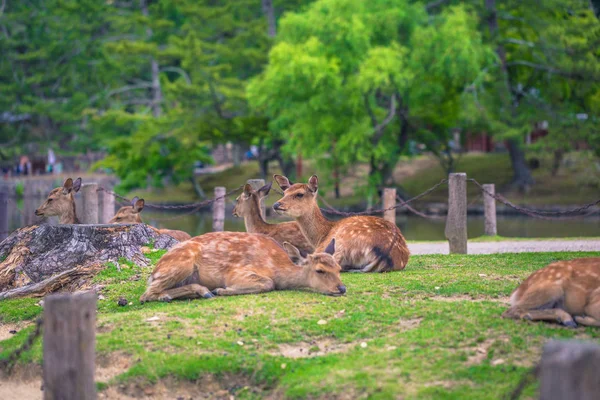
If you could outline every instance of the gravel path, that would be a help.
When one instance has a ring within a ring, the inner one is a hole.
[[[600,251],[600,240],[567,240],[563,241],[557,240],[533,240],[529,241],[512,241],[490,242],[468,242],[468,254],[516,253],[521,252],[547,252],[570,251]],[[410,243],[409,241],[408,246],[412,254],[416,255],[421,254],[449,254],[448,242],[416,243]]]

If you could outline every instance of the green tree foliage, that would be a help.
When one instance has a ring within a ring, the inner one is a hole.
[[[249,100],[254,107],[270,116],[270,131],[283,132],[290,137],[286,151],[300,149],[321,161],[321,167],[337,173],[358,162],[368,162],[370,166],[370,182],[374,188],[388,182],[400,155],[407,150],[408,138],[425,141],[430,149],[440,153],[449,136],[450,128],[456,125],[460,117],[460,102],[465,87],[476,80],[484,67],[493,61],[493,53],[483,43],[481,35],[477,30],[477,21],[468,10],[460,6],[449,8],[430,21],[423,6],[402,1],[379,0],[368,2],[356,0],[318,0],[301,13],[286,15],[281,22],[276,44],[270,52],[268,66],[263,74],[252,81],[248,87]]]

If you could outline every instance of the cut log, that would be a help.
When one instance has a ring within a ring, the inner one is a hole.
[[[178,243],[172,236],[159,233],[144,224],[130,224],[112,225],[48,225],[30,226],[16,230],[10,236],[0,243],[0,299],[30,295],[42,296],[63,287],[69,288],[75,280],[80,280],[84,277],[93,275],[109,262],[117,262],[121,257],[141,266],[147,266],[149,262],[140,248],[152,243],[155,249],[167,249]]]

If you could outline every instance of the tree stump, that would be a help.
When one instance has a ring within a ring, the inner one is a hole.
[[[142,266],[147,266],[149,261],[142,252],[141,247],[153,243],[155,249],[168,249],[179,242],[168,235],[160,234],[144,224],[100,225],[65,225],[44,225],[24,227],[13,232],[10,236],[0,243],[0,299],[28,296],[43,296],[60,288],[76,289],[89,278],[104,268],[107,262],[116,262],[122,257]]]

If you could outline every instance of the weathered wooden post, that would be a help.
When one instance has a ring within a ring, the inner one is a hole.
[[[396,188],[384,188],[383,195],[383,209],[386,209],[384,213],[384,219],[391,222],[395,224],[396,222],[396,209],[386,210],[391,207],[396,205]]]
[[[456,253],[463,254],[467,254],[467,202],[466,181],[467,177],[466,173],[450,173],[448,182],[449,188],[448,212],[445,230],[445,235],[449,242],[449,249],[451,254]]]
[[[265,180],[263,179],[250,179],[246,182],[255,190],[259,189],[265,185]],[[266,220],[266,207],[263,199],[260,204],[261,214],[264,220]]]
[[[8,235],[8,221],[9,217],[8,210],[8,205],[9,197],[8,188],[0,185],[0,242],[5,239]]]
[[[44,301],[43,363],[44,400],[89,400],[96,399],[96,385],[94,380],[95,366],[95,333],[96,311],[96,295],[93,291],[75,294],[65,293],[56,294],[47,296]]]
[[[215,187],[214,192],[215,200],[213,204],[213,231],[217,232],[224,231],[225,207],[225,201],[226,187]]]
[[[539,368],[540,388],[540,400],[560,400],[564,399],[575,400],[589,400],[598,399],[600,393],[600,346],[593,342],[564,341],[554,340],[545,344]]]
[[[102,215],[100,223],[107,224],[109,223],[110,219],[114,216],[115,212],[115,197],[111,194],[106,191],[108,190],[112,190],[112,186],[111,188],[108,184],[104,187],[105,190],[100,191],[102,198]]]
[[[485,235],[493,236],[497,236],[496,211],[496,207],[495,198],[486,193],[495,194],[495,184],[484,184],[483,187],[484,191],[483,195],[484,203],[484,213]]]
[[[98,193],[97,191],[98,187],[98,183],[88,183],[82,185],[81,190],[83,197],[83,208],[80,220],[81,224],[98,224]]]

